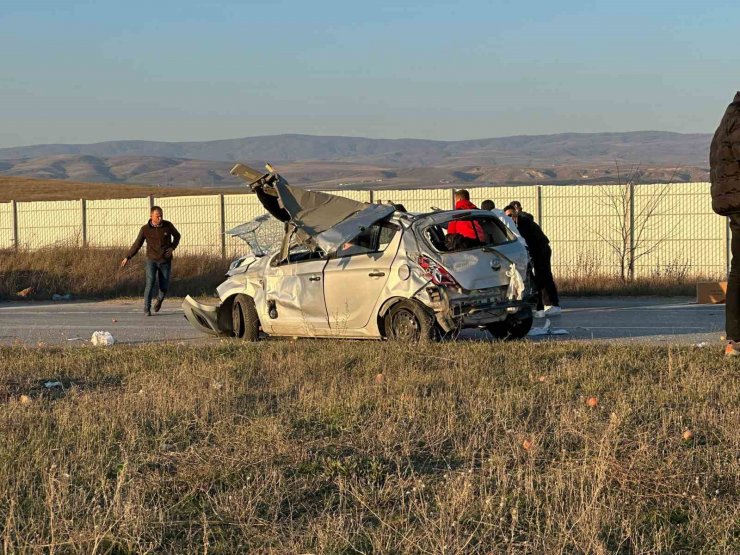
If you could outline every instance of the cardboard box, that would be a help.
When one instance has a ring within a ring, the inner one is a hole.
[[[703,282],[697,283],[697,304],[719,304],[724,303],[726,299],[727,283],[726,281],[722,282]]]

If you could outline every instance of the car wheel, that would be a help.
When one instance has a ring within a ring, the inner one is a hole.
[[[250,341],[257,341],[259,334],[259,320],[253,298],[247,295],[240,294],[235,297],[232,308],[233,333],[235,337]]]
[[[527,336],[533,325],[533,317],[531,310],[520,316],[518,315],[508,315],[506,319],[502,321],[489,324],[486,327],[489,332],[495,339],[504,340],[511,340],[522,339]]]
[[[387,337],[391,339],[409,342],[432,340],[436,338],[436,324],[434,316],[424,307],[416,301],[410,300],[402,300],[391,307],[384,319],[384,325]]]

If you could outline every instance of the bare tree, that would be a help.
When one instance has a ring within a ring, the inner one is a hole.
[[[644,174],[638,166],[632,166],[624,176],[617,163],[617,186],[601,185],[601,203],[609,209],[616,218],[616,224],[607,232],[596,229],[591,230],[610,247],[617,257],[619,263],[621,280],[625,282],[634,279],[636,262],[640,259],[653,253],[671,236],[673,229],[667,230],[658,238],[649,237],[648,233],[652,228],[657,210],[669,192],[679,168],[675,169],[669,181],[637,208],[635,201],[635,189]]]

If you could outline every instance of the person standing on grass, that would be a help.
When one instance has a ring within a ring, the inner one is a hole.
[[[509,204],[504,209],[505,215],[511,218],[517,226],[519,232],[526,242],[533,267],[535,283],[538,291],[537,309],[534,315],[539,318],[558,315],[562,312],[557,289],[552,272],[551,263],[552,253],[549,240],[540,227],[532,218],[524,216],[525,213],[517,211],[513,204]]]
[[[710,147],[710,173],[712,204],[713,209],[717,214],[728,217],[731,234],[731,252],[732,256],[728,280],[725,311],[727,344],[725,350],[725,356],[740,356],[740,91],[738,91],[732,103],[728,106],[714,135]]]
[[[120,263],[120,267],[124,268],[132,257],[136,255],[146,241],[147,245],[145,266],[146,274],[146,282],[144,294],[144,311],[146,316],[151,316],[152,298],[156,279],[158,284],[159,292],[153,306],[154,312],[159,311],[168,289],[171,272],[171,265],[173,253],[180,241],[181,235],[172,223],[163,219],[163,212],[161,207],[153,206],[150,213],[150,220],[141,229],[138,236],[125,257]]]

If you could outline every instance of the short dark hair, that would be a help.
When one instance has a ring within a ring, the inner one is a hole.
[[[150,212],[151,213],[155,211],[158,211],[161,217],[163,215],[163,211],[161,207],[156,205],[151,207]]]
[[[455,196],[459,196],[466,200],[470,201],[470,195],[468,191],[464,189],[461,189],[455,192]]]
[[[520,201],[516,200],[512,201],[511,201],[510,205],[515,209],[518,211],[522,210],[522,206]]]
[[[495,205],[494,201],[490,200],[484,200],[481,204],[481,209],[484,210],[493,210],[495,209]]]
[[[507,212],[509,210],[517,211],[513,203],[509,203],[503,210],[505,212]]]

